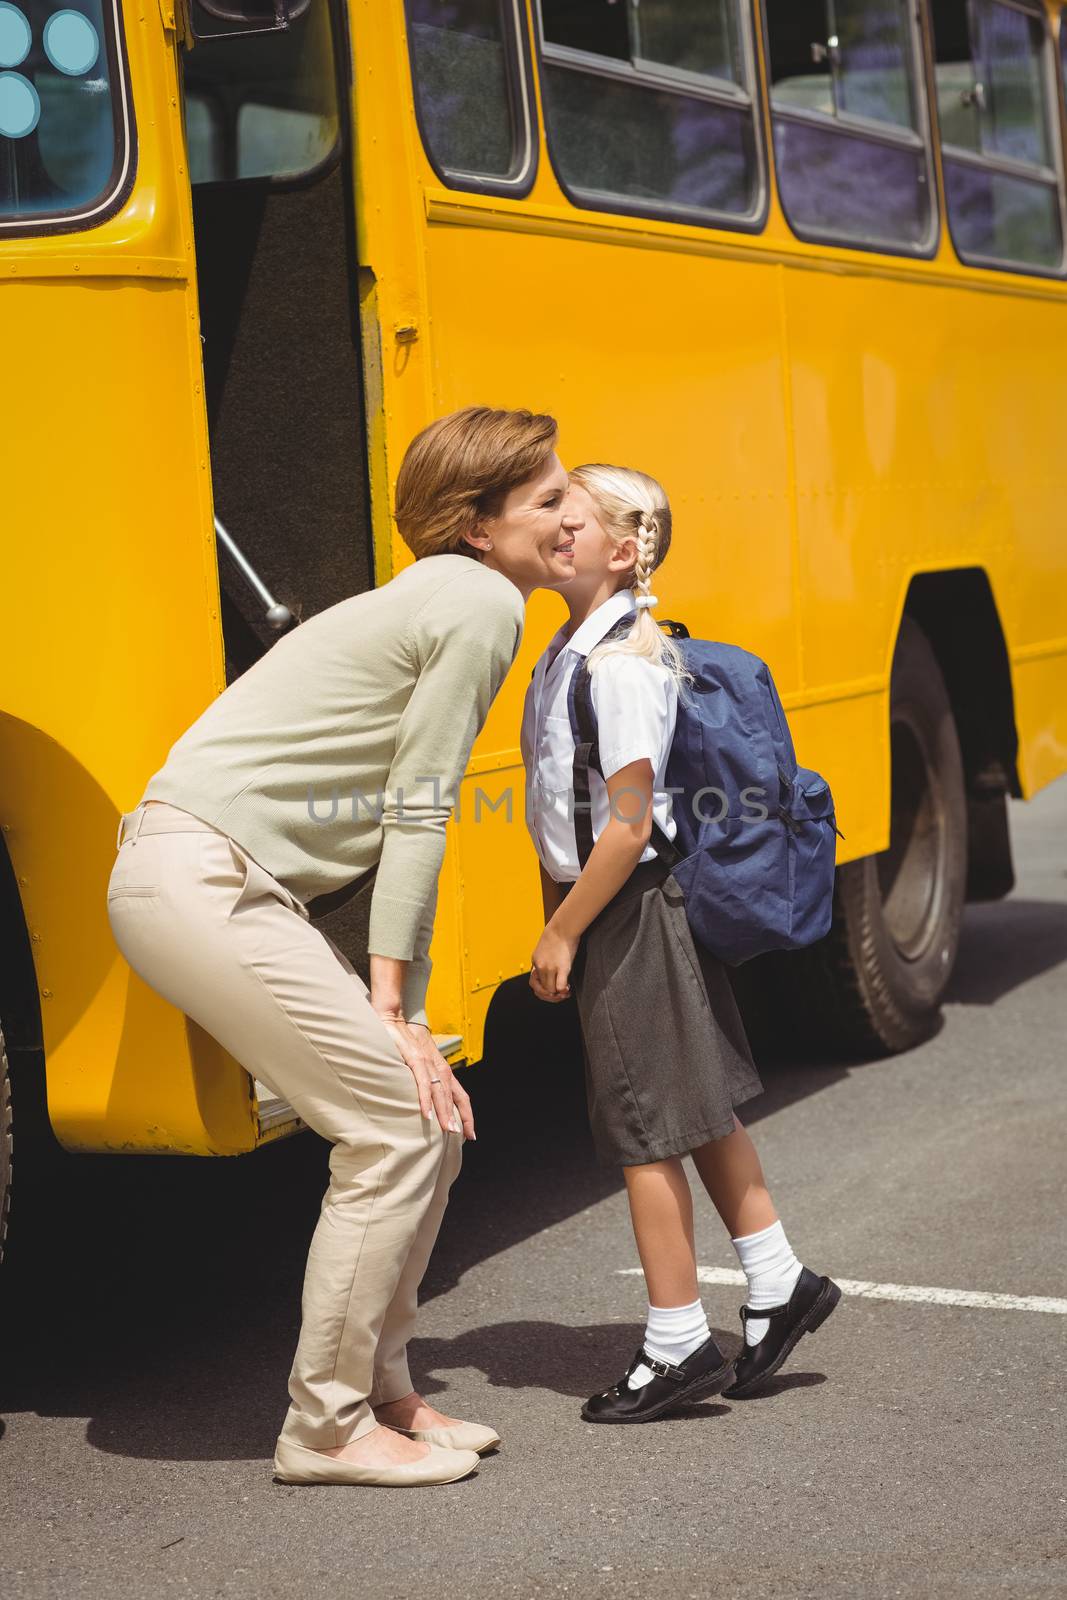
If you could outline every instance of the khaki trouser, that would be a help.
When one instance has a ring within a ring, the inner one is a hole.
[[[416,1317],[417,1291],[437,1235],[450,1187],[462,1161],[462,1132],[444,1134],[436,1120],[421,1115],[414,1079],[369,1001],[367,987],[336,945],[310,923],[306,908],[227,835],[174,806],[153,802],[124,817],[108,891],[109,922],[121,954],[145,982],[200,1025],[272,1092],[287,1099],[307,1124],[331,1142],[330,1178],[311,1245],[303,1288],[301,1330],[289,1381],[290,1405],[281,1436],[310,1448],[332,1448],[361,1436],[376,1426],[372,1407],[412,1392],[405,1351]]]

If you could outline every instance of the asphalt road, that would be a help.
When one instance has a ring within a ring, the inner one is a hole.
[[[1048,1311],[847,1296],[823,1330],[803,1343],[767,1398],[730,1404],[717,1399],[645,1428],[592,1428],[578,1419],[579,1400],[619,1376],[639,1337],[645,1305],[621,1189],[589,1156],[571,1018],[559,1008],[533,1055],[520,1058],[497,1031],[490,1060],[469,1075],[480,1120],[426,1286],[413,1366],[443,1408],[496,1425],[505,1447],[464,1484],[418,1491],[274,1485],[269,1464],[285,1404],[305,1253],[326,1179],[326,1147],[310,1134],[234,1162],[63,1157],[23,1188],[3,1295],[0,1588],[7,1597],[362,1597],[601,1596],[798,1600],[802,1597],[1042,1596],[1067,1593],[1064,1388],[1067,1318]],[[790,1238],[809,1265],[843,1278],[1014,1296],[1066,1297],[1064,1121],[1067,1095],[1067,780],[1013,808],[1018,884],[1007,902],[970,908],[942,1031],[922,1048],[883,1063],[764,1063],[765,1094],[748,1111]],[[738,1343],[740,1288],[711,1282],[704,1293],[710,1321],[731,1351]],[[737,1266],[714,1211],[699,1204],[700,1260],[711,1269]]]

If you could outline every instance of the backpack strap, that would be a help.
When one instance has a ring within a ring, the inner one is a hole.
[[[572,774],[574,825],[579,866],[583,871],[593,850],[592,806],[589,773],[591,767],[603,778],[598,741],[598,723],[592,696],[591,677],[586,658],[572,673],[568,691],[568,709],[575,746]],[[653,819],[651,841],[659,857],[669,869],[683,859],[682,854]],[[626,617],[612,627],[600,642],[628,635],[633,625],[632,618]]]
[[[590,766],[599,771],[598,728],[591,696],[588,670],[584,659],[572,674],[568,690],[568,709],[575,745],[572,773],[573,818],[579,867],[584,871],[594,844],[591,814]]]

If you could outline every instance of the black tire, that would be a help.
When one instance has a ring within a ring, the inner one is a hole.
[[[968,817],[962,757],[950,702],[932,647],[916,622],[903,618],[892,667],[890,720],[892,795],[891,839],[888,850],[841,866],[836,873],[832,927],[825,939],[803,951],[764,956],[739,968],[736,986],[755,1047],[778,1052],[804,1046],[845,1056],[888,1055],[917,1045],[938,1029],[940,1005],[956,959],[967,878]],[[757,1017],[776,1019],[772,1029]]]
[[[10,1205],[13,1147],[10,1084],[7,1058],[2,1030],[0,1030],[0,1260],[2,1260],[7,1233]]]

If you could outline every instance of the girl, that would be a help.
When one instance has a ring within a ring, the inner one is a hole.
[[[651,575],[668,553],[671,513],[662,486],[639,471],[589,464],[571,473],[568,500],[572,576],[559,586],[571,614],[538,661],[523,710],[522,746],[527,772],[527,821],[540,859],[546,926],[532,957],[531,985],[539,998],[555,1004],[576,993],[584,1049],[589,1113],[598,1159],[622,1166],[649,1302],[645,1338],[624,1377],[581,1409],[587,1422],[643,1422],[718,1390],[738,1399],[755,1393],[778,1370],[801,1336],[824,1322],[841,1295],[835,1283],[808,1270],[794,1255],[769,1194],[755,1149],[732,1109],[762,1090],[724,965],[693,942],[679,887],[650,844],[653,817],[671,839],[676,831],[664,778],[679,702],[689,677],[676,647],[652,616]],[[730,1234],[749,1285],[741,1314],[746,1342],[732,1370],[711,1336],[697,1286],[692,1200],[681,1158],[687,1153]],[[571,786],[574,743],[567,706],[571,676],[588,656],[603,778],[590,770],[593,851],[582,871],[577,859]],[[599,645],[609,627],[628,616],[634,627],[620,641]]]

